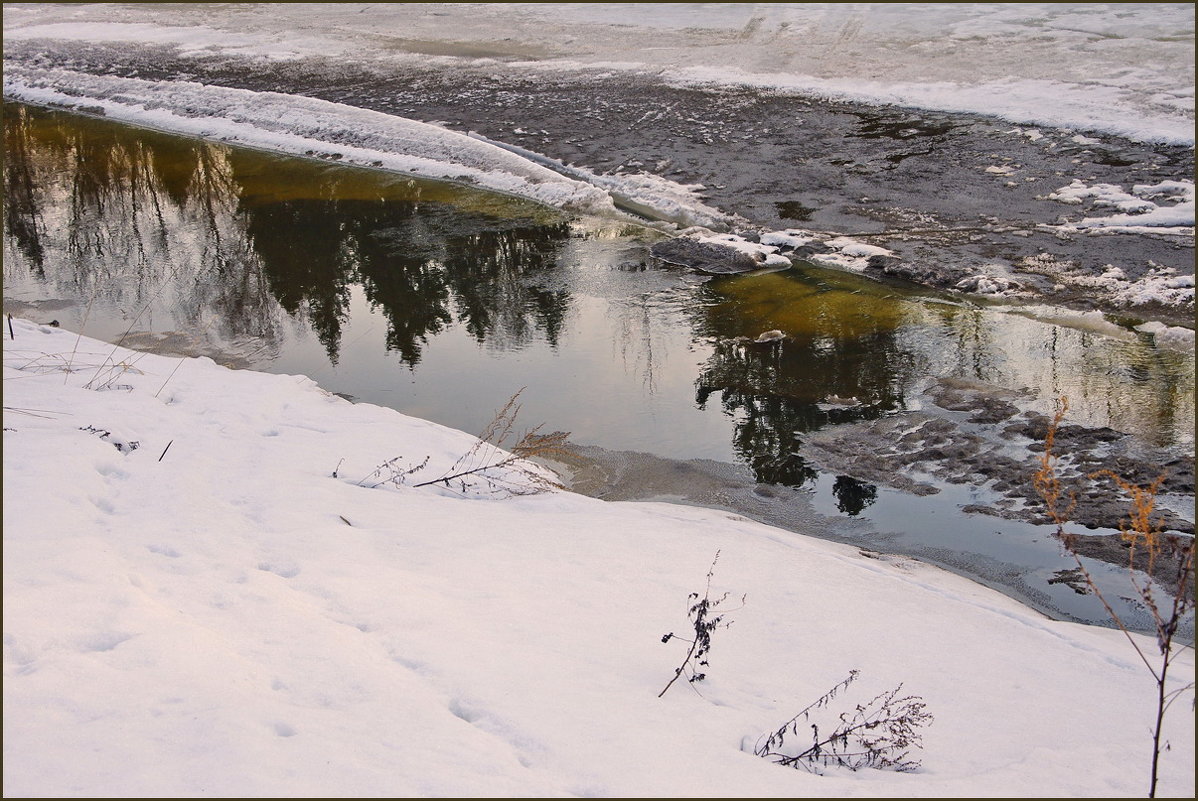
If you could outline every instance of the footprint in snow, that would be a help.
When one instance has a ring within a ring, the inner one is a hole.
[[[513,725],[502,719],[480,705],[467,699],[455,698],[448,704],[448,710],[455,716],[482,731],[499,738],[512,747],[514,756],[521,765],[527,768],[532,766],[534,756],[545,751],[543,744],[516,729]]]
[[[88,634],[79,641],[82,651],[99,652],[111,651],[124,642],[131,639],[134,635],[118,631],[101,631]]]
[[[288,560],[273,560],[258,563],[258,569],[267,572],[273,573],[281,577],[289,579],[295,577],[301,572],[299,567],[295,562]]]

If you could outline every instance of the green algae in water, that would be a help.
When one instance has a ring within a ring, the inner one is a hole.
[[[824,271],[791,271],[718,279],[709,286],[716,299],[710,307],[708,317],[713,327],[712,334],[725,337],[743,336],[754,338],[764,331],[778,329],[793,338],[813,338],[820,337],[853,338],[894,330],[924,313],[919,305],[904,301],[892,288],[847,274]]]

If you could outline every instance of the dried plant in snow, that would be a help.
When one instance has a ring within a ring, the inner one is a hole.
[[[402,455],[383,462],[369,474],[358,482],[358,486],[363,486],[369,488],[376,488],[385,484],[400,486],[406,483],[407,477],[421,471],[428,464],[430,457],[426,456],[424,460],[414,465],[405,466],[401,465]],[[337,471],[333,470],[333,477],[337,477]]]
[[[711,614],[729,597],[728,592],[713,601],[710,597],[710,586],[715,566],[720,554],[718,550],[707,574],[707,582],[704,594],[700,600],[698,593],[691,593],[687,599],[691,604],[688,610],[694,637],[690,639],[671,633],[664,634],[660,642],[667,643],[672,639],[679,639],[691,644],[681,664],[675,669],[675,674],[657,696],[662,697],[679,676],[686,675],[691,684],[704,680],[707,674],[699,669],[708,666],[707,655],[711,647],[711,634],[715,629],[729,627],[732,621],[725,622],[725,611],[718,614]],[[742,605],[747,596],[741,596]]]
[[[562,487],[550,471],[531,460],[538,458],[554,458],[568,456],[568,432],[540,433],[541,425],[526,431],[511,445],[505,444],[515,436],[516,422],[521,407],[518,400],[523,388],[513,395],[495,415],[471,448],[438,477],[410,485],[414,487],[441,485],[464,494],[475,493],[505,497],[538,494]],[[380,464],[371,474],[359,481],[359,486],[376,487],[389,483],[398,486],[405,484],[409,477],[427,467],[430,459],[426,456],[422,462],[407,467],[401,464],[403,457],[396,457]]]
[[[864,704],[858,704],[853,711],[840,714],[829,732],[813,721],[816,712],[825,708],[857,678],[859,672],[853,669],[845,679],[780,727],[758,741],[753,753],[782,765],[817,772],[823,767],[836,766],[856,771],[862,768],[886,769],[904,772],[915,771],[921,763],[909,757],[910,749],[922,747],[922,734],[917,730],[934,722],[922,698],[914,695],[900,696],[902,685],[876,696]]]
[[[1056,535],[1076,563],[1078,571],[1118,628],[1125,636],[1155,681],[1157,691],[1152,732],[1153,751],[1150,762],[1149,797],[1156,796],[1160,755],[1170,745],[1162,740],[1163,718],[1172,703],[1195,688],[1192,680],[1169,690],[1168,673],[1178,653],[1191,646],[1175,641],[1179,626],[1194,607],[1194,537],[1166,531],[1159,518],[1153,515],[1163,476],[1144,487],[1134,486],[1109,470],[1092,474],[1090,478],[1107,478],[1130,499],[1128,518],[1120,525],[1121,537],[1129,552],[1128,575],[1137,598],[1149,612],[1153,621],[1159,656],[1147,654],[1106,598],[1077,552],[1078,535],[1067,528],[1074,502],[1063,490],[1057,472],[1059,458],[1054,452],[1056,433],[1068,409],[1068,398],[1062,397],[1046,434],[1044,451],[1032,480],[1056,528]],[[1137,551],[1146,555],[1146,576],[1135,569]],[[1160,598],[1154,586],[1154,576],[1161,581],[1167,597]]]

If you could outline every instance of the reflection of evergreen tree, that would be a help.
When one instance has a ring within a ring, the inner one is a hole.
[[[533,286],[527,278],[556,266],[557,250],[570,231],[566,223],[546,226],[500,220],[439,205],[381,199],[377,200],[295,200],[243,204],[247,228],[279,303],[292,315],[304,312],[334,363],[337,358],[341,329],[348,315],[349,286],[360,282],[367,300],[387,318],[386,346],[412,367],[418,364],[429,336],[445,330],[457,318],[477,340],[507,348],[526,343],[533,325],[554,343],[568,308],[568,293],[546,291]]]
[[[799,454],[803,435],[830,425],[877,418],[902,406],[901,388],[908,382],[896,374],[904,363],[889,331],[854,339],[792,339],[766,345],[729,340],[720,344],[697,380],[697,402],[702,409],[712,394],[720,391],[722,408],[735,420],[734,446],[739,456],[752,468],[758,481],[799,487],[818,475]],[[853,398],[859,402],[840,406],[835,400]]]
[[[856,516],[867,506],[871,505],[876,500],[877,489],[874,485],[863,482],[848,476],[836,476],[832,491],[838,507],[841,512],[850,516]]]
[[[337,363],[342,326],[348,316],[350,266],[344,256],[342,222],[337,215],[328,213],[327,203],[307,199],[245,207],[246,232],[261,262],[271,291],[283,309],[293,316],[303,311],[332,362]]]
[[[807,464],[797,453],[801,440],[798,434],[805,429],[812,414],[819,411],[813,405],[798,403],[780,396],[758,395],[728,389],[723,392],[721,400],[723,406],[735,419],[733,445],[741,459],[751,467],[758,482],[800,487],[817,476],[818,472]]]
[[[446,241],[445,269],[454,291],[458,318],[479,342],[501,342],[504,347],[518,346],[528,341],[530,321],[542,331],[550,344],[555,346],[568,308],[569,293],[545,290],[530,284],[529,278],[555,267],[560,243],[570,234],[565,223],[554,226],[525,226],[503,230],[492,230],[464,236],[449,236]]]
[[[697,402],[702,408],[713,393],[720,393],[721,406],[734,421],[734,445],[741,459],[750,465],[759,481],[800,487],[818,475],[799,454],[804,436],[827,426],[876,418],[904,407],[904,395],[924,370],[909,351],[900,346],[897,330],[901,321],[891,306],[858,302],[845,290],[831,291],[821,278],[797,271],[760,279],[715,279],[705,284],[705,302],[695,310],[694,328],[698,335],[716,342],[715,350],[697,379]],[[745,336],[780,327],[790,328],[785,339],[769,343],[754,343]],[[853,496],[853,490],[842,484],[847,509],[866,502],[864,489]]]
[[[402,361],[413,367],[418,364],[428,336],[442,331],[453,321],[448,309],[449,293],[443,269],[439,263],[440,249],[438,239],[430,233],[413,204],[398,210],[394,203],[388,204],[394,211],[386,217],[356,216],[353,227],[355,232],[353,251],[357,260],[357,270],[367,299],[388,318],[387,348],[398,352]]]

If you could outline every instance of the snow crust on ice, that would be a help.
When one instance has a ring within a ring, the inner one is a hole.
[[[1009,277],[1008,270],[1001,264],[989,264],[986,272],[980,272],[962,279],[955,284],[955,288],[962,291],[980,295],[1009,296],[1023,293],[1024,289],[1020,283]]]
[[[486,142],[430,124],[313,98],[214,86],[191,82],[168,82],[84,74],[68,70],[7,67],[4,76],[4,95],[23,102],[72,108],[147,127],[299,155],[314,155],[357,165],[382,168],[428,178],[456,181],[526,198],[560,208],[600,213],[613,210],[608,194]]]
[[[302,377],[229,370],[205,358],[170,358],[127,350],[17,318],[4,342],[4,792],[6,796],[536,796],[540,795],[841,797],[1130,796],[1145,792],[1154,686],[1119,631],[1048,620],[986,587],[921,563],[784,532],[725,513],[664,504],[610,503],[565,492],[510,498],[407,484],[366,488],[360,480],[388,459],[430,464],[416,476],[435,477],[476,441],[469,435],[368,404],[351,405]],[[916,774],[789,771],[751,755],[751,746],[855,669],[862,679],[827,711],[833,715],[897,685],[924,698],[934,716]],[[685,654],[664,632],[686,633],[688,593],[702,590],[717,550],[710,590],[748,598],[728,616],[735,625],[714,631],[706,681],[657,696]],[[1194,721],[1182,703],[1168,716],[1161,795],[1194,795]],[[1187,681],[1195,670],[1191,651],[1179,654],[1173,676]]]
[[[726,213],[704,203],[700,195],[705,188],[702,184],[682,184],[651,173],[639,172],[600,173],[539,154],[516,145],[495,141],[472,131],[467,135],[476,140],[489,143],[564,175],[600,188],[610,196],[613,205],[654,221],[671,223],[684,228],[723,228],[746,221],[738,216]]]
[[[696,236],[699,242],[724,246],[748,255],[764,267],[791,267],[791,260],[779,252],[779,248],[770,243],[763,242],[753,242],[738,235],[730,234],[711,234]]]
[[[1130,341],[1135,340],[1135,334],[1126,328],[1110,321],[1105,314],[1099,311],[1079,311],[1056,306],[1041,304],[1027,304],[1027,305],[1001,306],[993,307],[996,312],[1021,315],[1044,322],[1090,332],[1109,338]]]
[[[1044,197],[1069,205],[1080,205],[1089,200],[1092,208],[1110,208],[1120,213],[1102,217],[1087,217],[1080,221],[1060,226],[1067,230],[1100,229],[1104,232],[1142,233],[1147,232],[1180,234],[1192,236],[1195,222],[1195,188],[1192,181],[1169,180],[1149,185],[1134,184],[1130,193],[1115,185],[1102,183],[1090,185],[1076,178],[1069,185],[1058,189]],[[1157,200],[1169,203],[1162,206]]]
[[[1183,352],[1193,352],[1195,348],[1195,331],[1178,326],[1169,326],[1157,321],[1151,321],[1138,326],[1134,329],[1151,336],[1158,347],[1163,347]]]
[[[678,71],[673,80],[680,85],[699,86],[734,84],[838,100],[919,108],[942,112],[980,114],[1018,123],[1107,132],[1135,140],[1194,145],[1193,121],[1170,114],[1131,115],[1114,118],[1102,105],[1125,107],[1139,95],[1130,89],[1102,89],[1092,86],[1079,86],[1051,80],[1003,79],[972,85],[966,81],[920,82],[907,84],[850,78],[827,79],[786,74],[743,73],[723,68],[693,67]]]
[[[816,234],[798,229],[788,229],[784,231],[767,232],[761,235],[760,240],[762,244],[794,249],[818,240],[820,238]]]
[[[303,57],[351,58],[377,63],[413,61],[497,61],[506,53],[535,55],[535,60],[507,61],[505,66],[548,72],[571,69],[652,71],[680,83],[724,86],[747,85],[826,97],[995,116],[1017,123],[1108,132],[1136,139],[1194,144],[1194,18],[1192,4],[1076,4],[952,3],[930,4],[605,4],[362,4],[351,14],[340,4],[264,4],[260,7],[207,5],[163,10],[95,4],[59,7],[48,4],[5,7],[6,40],[49,38],[77,42],[131,42],[178,47],[187,55],[235,55],[276,60]],[[459,58],[403,52],[406,44],[432,42],[463,48]],[[472,45],[493,56],[470,55]]]
[[[765,233],[760,236],[761,244],[769,246],[783,252],[795,250],[806,245],[819,244],[823,251],[803,254],[805,260],[828,267],[862,273],[869,265],[870,259],[876,257],[894,257],[893,251],[882,247],[868,244],[847,236],[832,236],[800,229],[787,229]]]
[[[1062,286],[1099,290],[1116,304],[1130,307],[1157,304],[1182,307],[1194,304],[1194,279],[1192,275],[1178,275],[1175,269],[1148,262],[1148,273],[1137,279],[1129,279],[1122,268],[1109,264],[1097,275],[1078,270],[1073,262],[1058,260],[1045,252],[1037,256],[1024,258],[1020,263],[1021,269],[1053,278]]]

